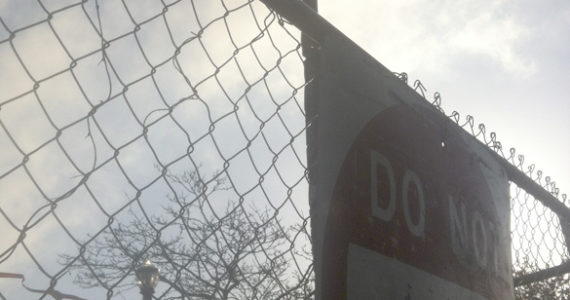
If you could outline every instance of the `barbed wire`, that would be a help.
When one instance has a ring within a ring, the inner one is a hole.
[[[522,187],[510,181],[511,219],[511,238],[513,274],[517,276],[538,272],[567,263],[570,258],[567,246],[568,242],[565,237],[566,224],[561,224],[561,217],[541,203],[541,199],[536,199]],[[535,165],[527,163],[524,155],[518,154],[515,148],[510,148],[506,151],[494,132],[489,132],[483,122],[477,125],[473,116],[467,114],[463,119],[458,111],[454,111],[450,114],[446,114],[442,106],[440,93],[435,91],[432,101],[426,97],[427,88],[417,79],[412,87],[416,92],[433,105],[441,112],[446,115],[456,124],[498,154],[544,189],[556,197],[561,202],[567,205],[567,194],[561,193],[555,182],[549,176],[545,176],[541,170],[537,170]],[[540,280],[544,286],[549,286],[553,289],[565,290],[566,286],[553,284],[548,278]],[[404,73],[394,73],[396,77],[408,83],[408,75]],[[567,280],[568,275],[556,275],[561,280]],[[534,291],[545,292],[538,287],[533,286]],[[516,287],[519,293],[525,286]],[[530,281],[525,284],[530,286],[536,282]]]
[[[60,2],[35,1],[24,7],[12,0],[0,12],[0,172],[0,222],[4,235],[0,248],[0,299],[101,299],[130,298],[137,294],[133,271],[148,258],[161,269],[161,282],[153,296],[158,299],[312,299],[314,291],[309,217],[305,133],[312,121],[305,116],[304,91],[313,81],[304,77],[300,30],[255,0],[225,1],[174,0],[170,1],[80,1]],[[535,269],[543,269],[568,260],[562,229],[554,214],[520,188],[512,185],[513,268],[520,271],[525,260],[536,262]],[[555,183],[513,150],[505,152],[496,135],[470,117],[454,112],[449,116],[454,122],[502,156],[551,193],[560,195]],[[428,89],[418,80],[412,87],[425,98]],[[436,92],[430,102],[443,113],[440,94]],[[407,73],[395,74],[408,83]],[[559,197],[565,203],[565,193]]]

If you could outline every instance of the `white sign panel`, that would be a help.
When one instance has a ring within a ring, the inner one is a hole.
[[[472,291],[454,283],[394,259],[354,244],[350,244],[348,253],[347,284],[347,299],[356,300],[360,299],[375,300],[394,299],[411,300],[437,300],[448,299],[453,294],[453,299],[470,300],[489,300]]]

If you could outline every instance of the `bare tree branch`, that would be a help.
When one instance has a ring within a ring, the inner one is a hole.
[[[128,211],[128,218],[115,222],[80,250],[81,256],[61,256],[65,265],[69,264],[78,284],[86,288],[98,286],[115,286],[124,290],[134,285],[121,283],[144,258],[151,258],[161,270],[161,281],[168,285],[168,299],[206,299],[210,300],[249,299],[309,299],[313,297],[312,264],[303,267],[286,256],[292,254],[310,257],[306,249],[293,249],[292,242],[302,234],[308,235],[306,226],[284,227],[277,218],[264,210],[245,208],[241,202],[220,208],[219,203],[236,203],[223,201],[223,191],[228,189],[225,179],[218,174],[205,181],[203,175],[196,170],[186,172],[180,175],[170,174],[165,175],[174,193],[166,195],[167,203],[162,205],[162,213],[155,217],[144,216],[132,209]]]

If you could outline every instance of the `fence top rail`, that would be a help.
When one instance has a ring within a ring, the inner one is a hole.
[[[314,9],[302,0],[260,0],[273,9],[300,29],[306,35],[317,42],[321,42],[330,34],[338,34],[349,40],[348,38],[333,25],[316,12]],[[501,163],[507,173],[509,180],[513,182],[522,188],[538,200],[544,205],[552,210],[563,220],[570,220],[570,209],[554,195],[543,188],[540,184],[528,177],[525,173],[496,152],[489,149],[497,160]]]

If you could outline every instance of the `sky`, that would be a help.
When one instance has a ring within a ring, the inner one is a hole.
[[[158,166],[168,165],[169,170],[177,173],[201,163],[209,175],[228,166],[224,176],[234,179],[230,197],[242,196],[256,206],[276,207],[281,216],[308,215],[307,184],[304,175],[304,122],[301,110],[304,81],[293,27],[291,38],[274,19],[266,18],[267,10],[255,0],[257,16],[243,8],[229,14],[228,23],[215,19],[225,12],[219,1],[164,1],[173,7],[163,14],[161,1],[100,0],[100,15],[105,39],[111,43],[106,52],[108,64],[102,63],[95,1],[62,9],[79,1],[31,1],[0,0],[0,119],[4,127],[0,131],[0,207],[17,227],[40,220],[24,241],[46,273],[53,274],[61,270],[56,254],[78,251],[70,235],[82,242],[106,226],[111,214],[121,219],[125,208],[138,198],[147,211],[160,214],[160,199],[171,191]],[[567,99],[570,94],[570,4],[565,1],[460,1],[440,0],[354,1],[321,1],[319,8],[321,15],[393,72],[406,72],[411,80],[420,79],[431,96],[436,91],[442,94],[442,106],[448,114],[455,110],[463,116],[472,115],[477,123],[485,123],[487,130],[496,132],[505,149],[513,147],[555,181],[563,194],[570,188],[570,104]],[[48,281],[22,245],[0,265],[0,272],[25,273],[28,283],[46,287]],[[0,216],[0,227],[4,233],[0,241],[0,253],[18,240],[18,231]],[[1,280],[0,293],[9,299],[29,297],[17,283]],[[272,37],[255,38],[264,22],[272,22]],[[46,198],[62,199],[52,215]],[[239,7],[245,0],[225,0],[228,9]],[[237,52],[239,66],[224,62]],[[65,276],[61,288],[71,287],[69,276]],[[178,65],[169,60],[179,48]],[[142,127],[148,126],[148,137],[142,137]],[[284,57],[279,68],[273,68],[280,56]],[[49,24],[44,9],[53,13]],[[255,48],[243,47],[254,39]],[[143,23],[134,36],[135,23]],[[40,25],[18,30],[37,21]],[[218,77],[208,77],[215,72],[220,65]],[[194,98],[193,86],[202,99]],[[191,3],[196,4],[197,21]],[[9,31],[18,31],[12,40]],[[21,163],[27,153],[30,161]],[[65,233],[59,222],[71,231]],[[34,91],[34,80],[41,82]],[[272,98],[272,103],[258,100]]]
[[[570,94],[570,2],[561,0],[533,1],[527,0],[517,1],[501,0],[479,1],[436,1],[420,0],[398,1],[320,1],[319,13],[375,58],[394,72],[406,72],[411,80],[419,79],[428,90],[427,94],[431,95],[437,91],[442,95],[442,105],[448,114],[455,110],[463,116],[472,115],[477,123],[484,123],[488,131],[495,131],[498,139],[506,149],[516,147],[517,153],[525,155],[525,163],[533,164],[556,182],[562,193],[568,193],[570,186],[570,102],[568,98]]]
[[[501,0],[479,1],[427,1],[421,0],[399,1],[356,1],[320,1],[319,13],[377,60],[394,72],[407,72],[411,84],[418,78],[427,89],[428,100],[436,92],[440,92],[443,110],[449,115],[456,110],[464,118],[468,115],[474,116],[475,126],[483,122],[488,133],[495,132],[507,155],[513,146],[517,155],[524,155],[525,168],[534,164],[534,177],[541,170],[543,184],[548,175],[559,190],[559,198],[570,191],[570,84],[570,3],[566,1],[517,1]],[[562,236],[550,221],[543,223],[537,220],[556,220],[556,216],[539,205],[523,200],[522,195],[511,189],[511,194],[518,196],[512,211],[511,224],[517,232],[513,237],[513,257],[528,255],[541,267],[557,264],[567,255],[562,244],[553,243],[544,236]]]
[[[302,110],[304,79],[297,30],[288,24],[289,33],[261,2],[235,1],[135,1],[103,0],[86,2],[72,1],[0,1],[0,54],[0,206],[1,210],[0,272],[24,275],[27,287],[41,289],[48,288],[52,276],[59,278],[56,290],[89,299],[110,297],[106,289],[82,289],[72,282],[74,275],[65,268],[61,254],[77,257],[82,245],[105,229],[131,220],[130,211],[153,218],[165,217],[168,195],[182,194],[183,187],[168,179],[167,173],[179,175],[186,171],[199,169],[203,181],[208,182],[215,176],[226,179],[231,189],[213,194],[203,217],[223,216],[226,210],[238,205],[245,211],[269,209],[266,218],[277,218],[284,229],[308,217],[307,184],[305,177],[305,122]],[[0,299],[29,299],[42,296],[25,291],[18,278],[0,278]],[[119,281],[115,293],[127,287],[126,293],[112,299],[139,297],[131,274]],[[310,260],[297,256],[298,268],[310,268]],[[299,246],[308,249],[308,241],[302,234],[295,238]],[[288,247],[282,249],[284,258],[297,255]],[[107,43],[104,60],[100,45]],[[156,294],[165,292],[166,286],[162,284]],[[19,243],[19,231],[26,233]]]

